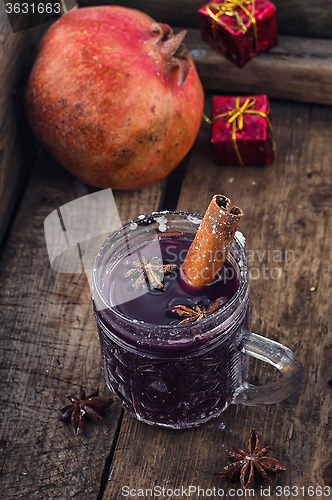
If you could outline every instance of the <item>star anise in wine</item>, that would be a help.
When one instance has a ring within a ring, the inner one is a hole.
[[[150,259],[142,256],[140,260],[136,260],[132,261],[128,260],[124,264],[132,266],[125,274],[126,277],[137,278],[134,283],[133,287],[137,289],[146,283],[152,288],[159,290],[163,290],[164,286],[162,282],[164,275],[176,270],[179,266],[170,264],[163,265],[161,259],[156,256]]]
[[[287,470],[281,463],[274,459],[266,456],[266,455],[272,448],[272,444],[259,450],[259,441],[257,433],[253,428],[248,443],[248,453],[236,447],[232,447],[235,453],[231,452],[227,452],[231,464],[223,468],[221,471],[215,472],[221,479],[228,479],[235,480],[240,479],[241,485],[243,489],[249,488],[253,488],[254,484],[254,478],[264,482],[271,482],[271,479],[265,471],[277,473]]]
[[[223,305],[227,302],[227,298],[224,296],[217,299],[211,303],[207,309],[197,305],[193,308],[182,304],[169,307],[168,309],[172,312],[177,314],[180,316],[185,316],[186,318],[178,323],[178,325],[185,324],[198,321],[213,313],[219,309]]]
[[[96,390],[86,397],[84,389],[80,387],[79,399],[71,394],[67,394],[67,397],[71,403],[62,407],[60,410],[62,414],[59,419],[64,422],[71,422],[75,437],[79,435],[84,431],[86,424],[86,416],[94,422],[99,422],[102,418],[99,413],[107,409],[112,403],[112,399],[97,395],[100,391]]]

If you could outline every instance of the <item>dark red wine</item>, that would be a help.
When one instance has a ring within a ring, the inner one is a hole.
[[[225,303],[234,295],[239,285],[238,279],[235,271],[231,264],[226,262],[221,271],[218,278],[214,283],[199,290],[188,287],[181,277],[180,268],[191,243],[186,240],[163,240],[156,244],[145,246],[143,258],[146,263],[151,262],[158,251],[157,259],[165,265],[177,265],[178,269],[165,274],[161,273],[161,267],[157,268],[159,272],[158,278],[162,279],[163,287],[160,291],[155,289],[149,281],[149,275],[144,277],[140,264],[143,256],[136,252],[122,259],[112,271],[110,276],[109,293],[109,302],[115,305],[119,312],[133,319],[156,325],[176,325],[184,318],[170,311],[170,307],[182,304],[194,309],[197,304],[202,309],[207,309],[212,302],[221,297],[225,298]],[[132,295],[138,295],[134,299]],[[136,285],[138,279],[140,283]]]
[[[162,260],[163,265],[176,265],[180,267],[191,244],[190,240],[169,237],[130,251],[106,272],[102,281],[103,296],[112,307],[95,311],[101,346],[106,383],[120,403],[128,412],[147,423],[176,428],[192,427],[219,415],[227,406],[232,399],[237,387],[242,384],[247,372],[247,363],[239,346],[247,324],[248,299],[227,304],[239,288],[238,275],[230,262],[226,262],[217,280],[198,292],[184,284],[179,269],[161,276],[164,287],[159,290],[153,287],[153,281],[138,271],[141,267],[137,261],[148,263],[155,257]],[[226,305],[207,318],[200,321],[177,327],[183,318],[170,311],[170,307],[183,304],[193,308],[197,305],[206,310],[210,304],[220,297],[225,297]]]

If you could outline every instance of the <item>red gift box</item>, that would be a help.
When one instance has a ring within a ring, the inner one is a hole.
[[[214,96],[212,100],[212,132],[211,139],[217,163],[221,165],[262,165],[271,164],[274,159],[274,147],[272,127],[270,119],[270,110],[268,101],[266,95],[248,96],[239,97],[229,96]]]
[[[199,10],[202,39],[218,50],[239,67],[242,67],[255,56],[277,45],[278,41],[277,28],[276,7],[270,2],[265,0],[234,0],[224,0],[224,2],[217,2],[207,4]]]

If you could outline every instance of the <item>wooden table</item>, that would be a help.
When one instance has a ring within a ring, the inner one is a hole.
[[[332,420],[330,414],[332,392],[331,267],[332,219],[332,108],[327,106],[272,101],[272,111],[277,151],[275,164],[264,167],[218,167],[214,162],[209,141],[209,127],[204,123],[187,163],[182,183],[182,167],[165,182],[139,191],[114,193],[122,223],[142,213],[168,208],[203,213],[214,193],[224,193],[246,212],[240,228],[247,238],[246,250],[250,251],[252,272],[250,309],[252,330],[286,345],[295,352],[305,367],[304,383],[295,394],[279,404],[257,407],[231,406],[218,418],[196,429],[179,431],[151,427],[126,414],[116,402],[107,410],[100,425],[89,424],[84,435],[75,438],[70,426],[59,422],[59,408],[66,403],[66,393],[78,394],[81,383],[88,392],[98,387],[103,395],[110,395],[102,375],[97,332],[90,299],[90,291],[85,275],[56,273],[50,266],[44,238],[44,220],[53,210],[90,191],[60,167],[44,152],[39,157],[19,207],[1,256],[0,268],[1,320],[1,479],[0,498],[33,500],[50,499],[118,500],[125,498],[123,487],[135,488],[137,493],[126,498],[139,498],[139,489],[164,488],[164,498],[188,498],[184,495],[166,496],[167,489],[199,487],[205,490],[205,496],[192,493],[191,498],[209,498],[209,489],[222,488],[231,494],[231,488],[239,489],[239,483],[222,482],[213,473],[227,464],[226,450],[233,445],[244,447],[252,428],[257,428],[263,446],[273,442],[271,455],[288,467],[285,473],[272,477],[271,495],[262,496],[259,483],[256,487],[257,498],[288,498],[286,489],[277,497],[277,487],[299,487],[299,498],[320,498],[308,488],[332,484]],[[258,361],[251,364],[249,380],[259,385],[274,378],[274,372]],[[281,255],[282,260],[272,261],[275,255]]]

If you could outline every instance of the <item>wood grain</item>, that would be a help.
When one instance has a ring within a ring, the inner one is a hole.
[[[295,36],[325,38],[331,38],[332,30],[332,4],[323,0],[315,0],[315,2],[308,0],[273,0],[277,8],[278,22],[278,30],[280,34]],[[166,3],[159,0],[118,0],[112,3],[142,10],[159,22],[164,22],[174,26],[199,27],[199,18],[196,11],[208,2],[203,0],[168,0]],[[109,4],[108,0],[80,0],[80,6]]]
[[[202,41],[199,30],[189,29],[185,41],[186,45],[193,59],[203,85],[204,89],[221,93],[266,94],[270,97],[327,104],[332,104],[332,40],[318,40],[293,37],[280,37],[279,45],[268,53],[261,54],[249,62],[244,68],[240,69],[206,43]]]
[[[38,43],[47,25],[13,34],[5,10],[4,4],[0,1],[0,72],[1,76],[0,97],[0,245],[6,230],[13,210],[20,196],[31,166],[31,162],[36,153],[36,144],[26,122],[23,111],[23,94],[27,78],[33,63]]]
[[[102,394],[109,395],[102,375],[98,337],[90,297],[90,290],[84,274],[57,274],[50,266],[44,238],[44,220],[52,211],[82,195],[88,194],[88,189],[53,161],[47,154],[43,154],[35,169],[0,260],[0,333],[1,363],[0,392],[1,424],[0,438],[1,460],[0,498],[33,500],[81,498],[85,500],[96,500],[106,459],[110,453],[122,412],[118,404],[114,403],[105,414],[102,422],[97,425],[88,424],[85,434],[78,438],[74,437],[71,426],[59,422],[59,408],[67,402],[66,393],[78,394],[81,383],[88,392],[100,387]],[[132,218],[145,210],[149,212],[157,210],[161,191],[160,184],[135,193],[121,192],[115,194],[121,218]]]
[[[278,28],[280,33],[285,35],[305,37],[322,38],[330,39],[332,32],[332,4],[323,0],[315,0],[315,3],[308,0],[274,0],[273,2],[277,9]]]
[[[295,352],[305,367],[305,379],[300,389],[291,397],[279,404],[257,407],[231,406],[218,418],[197,429],[178,431],[150,427],[125,414],[103,500],[121,498],[125,487],[143,490],[157,486],[171,489],[192,486],[208,488],[238,489],[239,483],[222,483],[213,473],[227,464],[226,450],[235,445],[244,448],[252,428],[256,427],[262,445],[273,443],[271,455],[287,466],[287,472],[272,477],[271,493],[263,498],[275,498],[276,485],[304,487],[304,498],[309,498],[307,487],[324,486],[324,480],[329,481],[328,465],[332,457],[331,420],[329,416],[332,399],[332,365],[330,300],[332,284],[331,249],[332,205],[331,161],[332,108],[315,105],[272,101],[272,108],[277,152],[275,164],[264,167],[220,167],[215,164],[210,144],[210,128],[204,124],[193,149],[178,205],[180,210],[203,213],[215,192],[223,193],[244,210],[245,215],[240,228],[247,238],[246,253],[254,252],[251,263],[251,330],[285,344]],[[274,375],[261,361],[252,365],[251,382],[260,384],[273,379]],[[260,486],[256,486],[256,495],[261,499]]]

